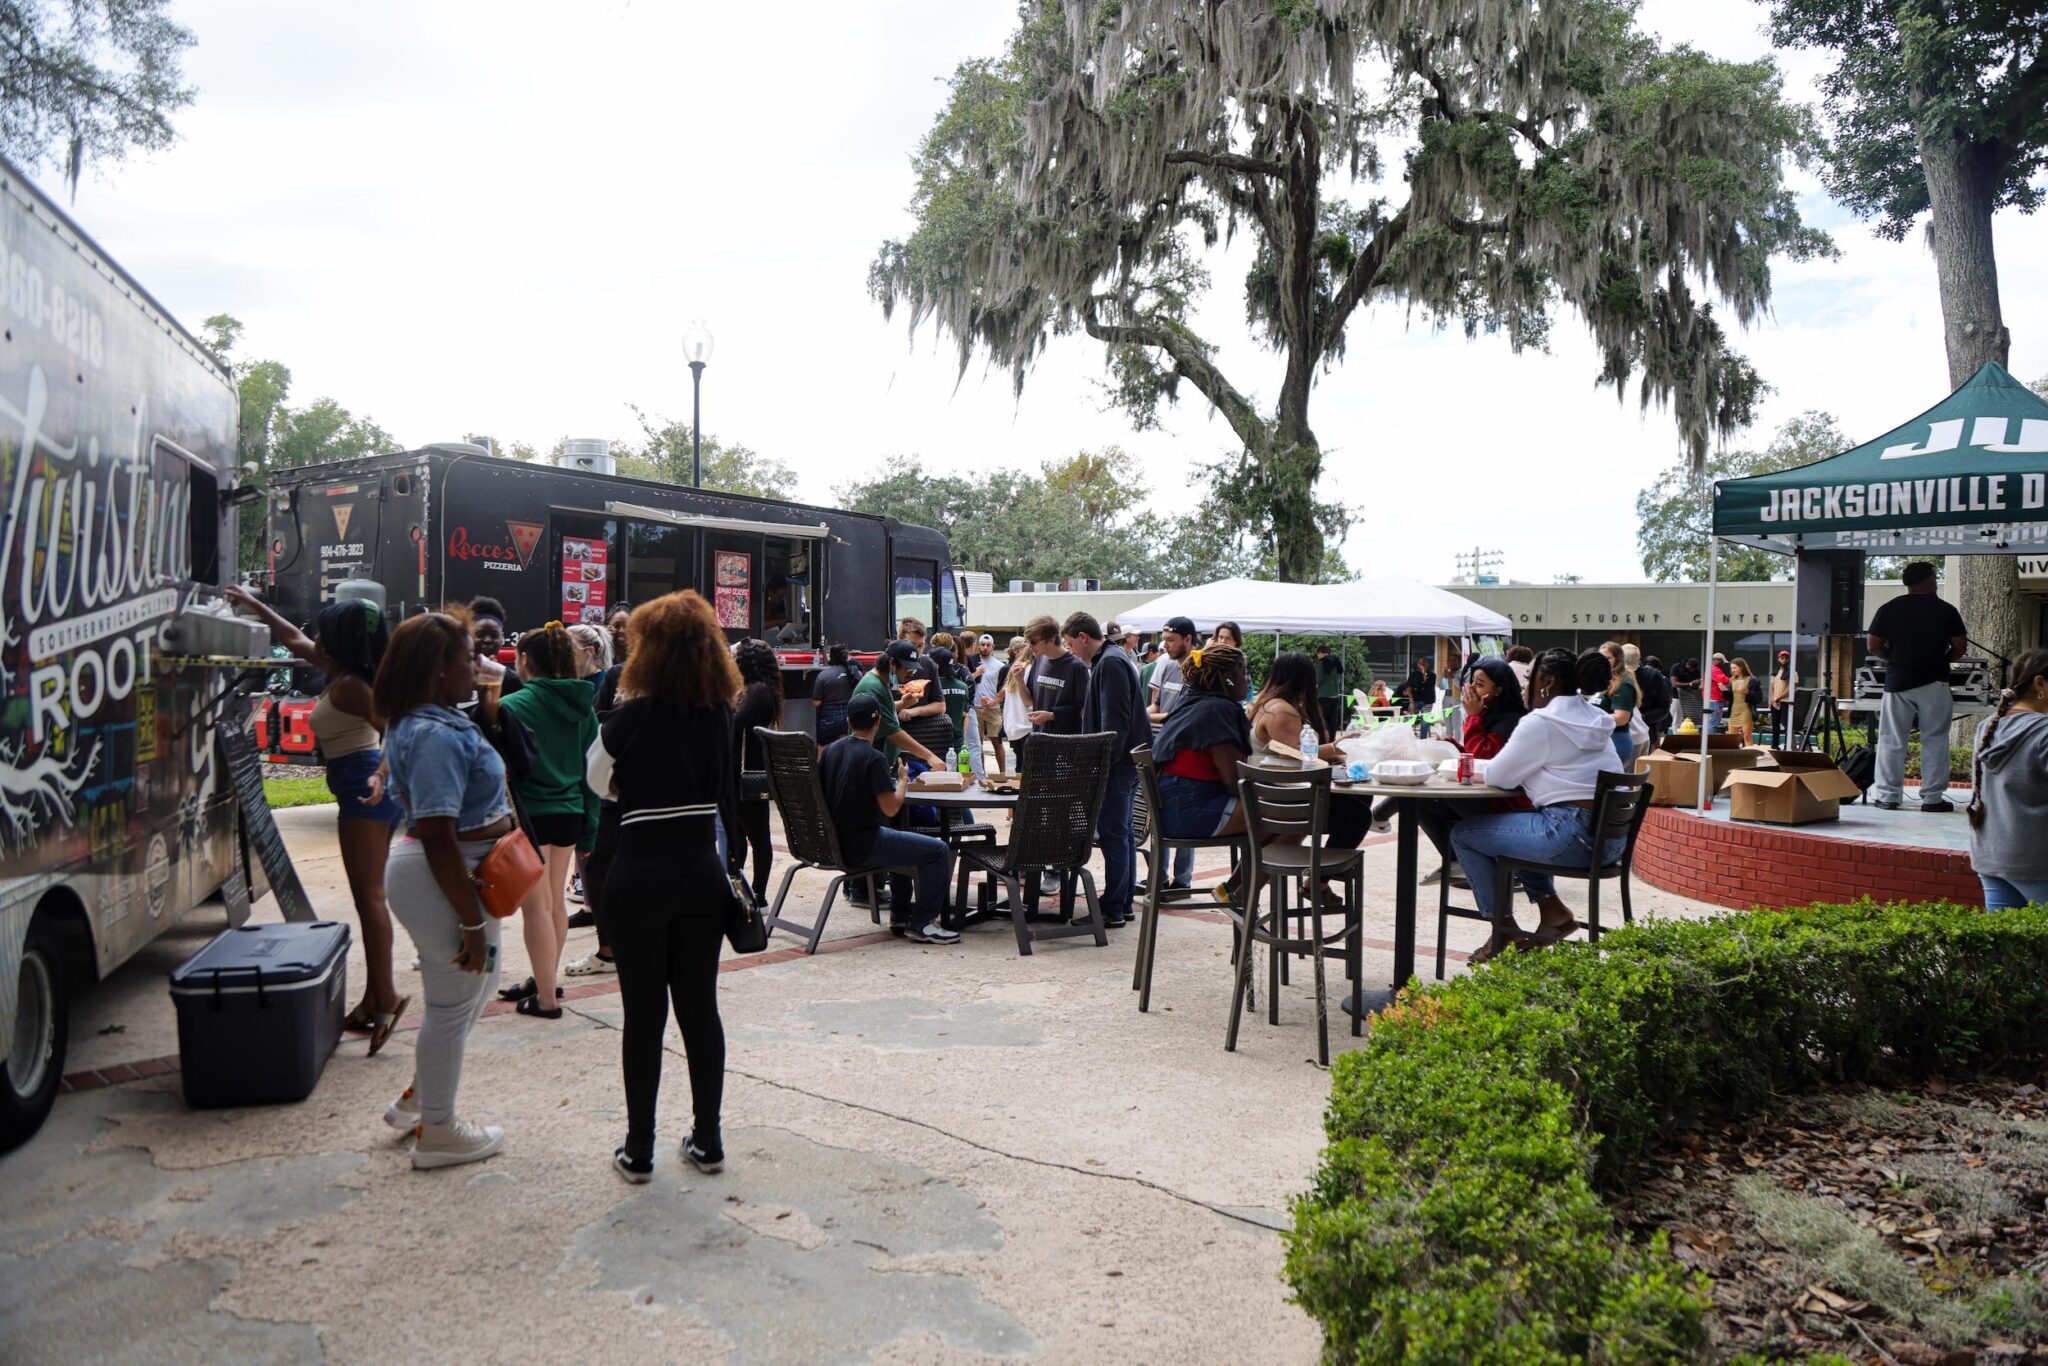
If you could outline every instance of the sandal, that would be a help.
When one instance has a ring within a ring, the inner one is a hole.
[[[527,996],[519,999],[515,1007],[516,1013],[548,1020],[560,1020],[565,1013],[563,1008],[559,1006],[549,1009],[541,1009],[535,996]]]
[[[366,998],[347,1013],[342,1023],[342,1027],[345,1032],[358,1033],[373,1033],[375,1013],[370,1007]]]
[[[373,1023],[371,1027],[368,1052],[370,1056],[376,1055],[391,1036],[409,1004],[409,997],[399,996],[390,1012],[372,1012]]]
[[[1517,946],[1525,950],[1533,950],[1547,948],[1566,941],[1573,934],[1585,928],[1584,922],[1573,920],[1555,928],[1541,927],[1537,930],[1523,936]]]
[[[530,976],[521,984],[501,989],[498,993],[500,1001],[516,1002],[533,997],[537,994],[537,984],[534,978]]]
[[[1497,939],[1490,939],[1467,957],[1467,967],[1477,967],[1492,961],[1509,948],[1521,949],[1525,947],[1524,941],[1530,936],[1516,929],[1510,929]]]

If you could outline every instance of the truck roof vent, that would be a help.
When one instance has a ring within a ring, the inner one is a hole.
[[[557,462],[560,468],[608,475],[615,474],[615,461],[610,452],[608,440],[601,438],[567,438]]]

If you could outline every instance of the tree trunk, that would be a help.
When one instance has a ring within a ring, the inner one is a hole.
[[[1930,240],[1937,267],[1950,385],[1958,388],[1988,362],[2007,364],[2010,336],[2002,321],[1992,229],[1993,209],[2003,161],[1996,149],[1939,134],[1922,136],[1919,149],[1930,195]],[[2017,560],[2009,555],[1964,555],[1956,599],[1972,640],[1999,656],[2013,657],[2018,647]]]
[[[1320,581],[1325,553],[1325,540],[1316,513],[1316,488],[1320,473],[1320,448],[1307,420],[1309,389],[1308,365],[1302,365],[1298,384],[1293,363],[1283,389],[1265,464],[1271,498],[1278,579],[1284,582],[1314,583]]]

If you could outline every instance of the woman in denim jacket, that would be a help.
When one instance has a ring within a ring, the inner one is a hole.
[[[454,708],[474,692],[477,664],[467,628],[448,614],[427,614],[408,619],[394,631],[373,689],[376,712],[384,720],[389,789],[407,810],[411,838],[393,849],[385,876],[391,910],[418,948],[425,1009],[415,1047],[415,1083],[385,1111],[387,1124],[414,1130],[413,1165],[423,1170],[483,1160],[502,1147],[503,1130],[457,1117],[455,1104],[467,1035],[498,981],[499,925],[481,906],[469,876],[499,838],[514,828],[503,763],[476,725]]]

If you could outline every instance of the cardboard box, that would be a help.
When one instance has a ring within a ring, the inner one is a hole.
[[[1665,735],[1658,748],[1636,759],[1635,769],[1649,776],[1653,787],[1652,805],[1698,808],[1701,798],[1701,774],[1700,735],[1685,736]],[[1719,792],[1729,773],[1758,766],[1767,756],[1765,750],[1744,746],[1737,736],[1716,733],[1707,737],[1706,792]]]
[[[959,792],[964,790],[967,783],[967,777],[957,772],[934,769],[920,775],[907,786],[910,791],[941,792]]]
[[[1800,824],[1839,819],[1840,800],[1859,796],[1861,789],[1825,753],[1772,750],[1766,752],[1764,766],[1730,772],[1722,785],[1730,795],[1732,819],[1781,824]]]

